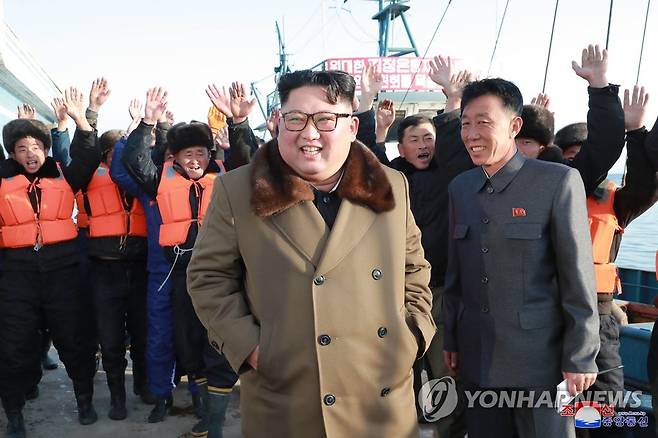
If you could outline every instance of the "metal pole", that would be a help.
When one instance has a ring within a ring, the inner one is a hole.
[[[557,14],[559,4],[559,0],[556,0],[554,15],[552,26],[548,52],[543,83],[542,90],[544,94],[547,81],[547,77],[550,60],[551,53],[552,49],[552,44],[553,40]]]
[[[651,0],[647,0],[647,8],[646,13],[643,33],[641,47],[640,56],[639,58],[637,71],[636,82],[635,84],[638,85],[639,81],[640,73],[641,69],[641,65],[643,54],[643,50],[644,46],[648,20],[649,13],[651,2]]]

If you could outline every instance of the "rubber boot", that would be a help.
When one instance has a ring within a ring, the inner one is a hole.
[[[198,385],[200,398],[201,398],[201,420],[194,425],[191,432],[193,437],[203,437],[207,435],[208,431],[208,386],[207,381],[206,383]]]
[[[173,397],[171,395],[165,398],[158,398],[155,405],[150,413],[148,417],[148,423],[155,423],[164,421],[164,420],[169,413],[170,408],[173,404]]]
[[[225,420],[225,416],[229,403],[231,397],[230,393],[226,394],[209,391],[207,400],[208,410],[208,431],[207,438],[223,438],[223,427]]]
[[[54,370],[58,368],[58,363],[54,359],[50,357],[49,352],[52,344],[50,336],[48,332],[42,332],[42,341],[41,360],[42,368],[46,370]]]
[[[155,405],[157,400],[157,399],[150,391],[148,387],[148,383],[143,363],[139,365],[133,362],[133,393],[139,396],[142,402],[149,405]]]
[[[111,407],[108,413],[108,417],[113,420],[123,420],[127,417],[126,402],[125,376],[124,372],[119,374],[107,374],[107,381],[110,392],[111,400]]]
[[[74,381],[73,383],[76,400],[78,408],[78,413],[79,423],[82,425],[89,425],[95,423],[98,417],[92,402],[93,396],[93,380],[88,380],[90,381],[78,382]]]
[[[8,422],[6,431],[5,438],[26,438],[26,433],[22,411],[17,410],[15,411],[7,411],[6,414]]]

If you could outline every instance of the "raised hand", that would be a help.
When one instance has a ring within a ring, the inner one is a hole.
[[[84,131],[91,131],[92,129],[85,116],[84,97],[82,93],[75,87],[70,87],[64,91],[64,103],[66,107],[67,113],[75,122],[78,128]]]
[[[155,125],[166,110],[167,108],[167,91],[160,87],[155,87],[148,90],[146,95],[145,110],[145,115],[143,119],[144,123],[151,125]]]
[[[380,101],[377,107],[376,114],[376,142],[379,143],[385,142],[390,127],[393,123],[395,119],[395,110],[393,102],[389,99],[385,99]]]
[[[376,119],[377,129],[384,128],[388,130],[393,123],[395,119],[395,111],[393,101],[388,99],[385,99],[379,102],[376,113]]]
[[[452,58],[439,55],[433,58],[429,63],[430,69],[429,77],[434,82],[445,89],[449,87],[451,79],[456,72],[453,67]],[[449,93],[448,89],[445,93]]]
[[[18,106],[17,109],[17,118],[20,119],[35,119],[36,117],[36,112],[34,108],[30,105],[25,103],[23,104]]]
[[[360,83],[362,96],[366,95],[374,97],[380,92],[383,84],[383,77],[381,73],[375,64],[368,63],[365,67],[362,73]]]
[[[575,73],[580,77],[588,81],[591,88],[605,88],[608,84],[607,75],[607,67],[608,53],[606,49],[601,50],[600,45],[590,45],[586,48],[582,50],[581,62],[580,66],[576,61],[572,61],[572,67]]]
[[[237,82],[233,82],[229,90],[230,98],[230,107],[234,123],[240,123],[248,118],[256,103],[255,97],[248,101],[246,90],[244,84]]]
[[[167,110],[165,113],[165,117],[166,121],[168,124],[173,126],[175,120],[174,115],[172,111]]]
[[[111,93],[106,79],[101,77],[93,81],[90,92],[89,101],[89,109],[93,111],[98,112],[101,106],[106,102],[109,97]]]
[[[229,138],[228,127],[226,124],[225,126],[218,130],[216,135],[216,139],[215,141],[218,147],[219,147],[224,150],[228,150],[230,147]]]
[[[645,88],[635,85],[633,89],[632,98],[629,89],[624,90],[623,111],[624,109],[625,127],[626,131],[629,131],[641,128],[644,124],[644,118],[647,104],[649,100],[649,94],[645,92]]]
[[[273,109],[270,115],[266,121],[266,125],[267,129],[271,136],[271,138],[276,138],[277,136],[279,120],[281,115],[281,112],[279,108],[275,108],[277,109]]]
[[[130,102],[128,109],[131,120],[135,121],[136,120],[141,120],[141,119],[143,115],[143,108],[144,108],[141,102],[137,99],[132,99]]]
[[[531,103],[533,105],[539,106],[548,109],[550,105],[550,99],[548,95],[541,93],[540,92],[537,96],[532,98]]]
[[[215,108],[224,114],[228,118],[233,116],[231,111],[230,100],[230,96],[225,87],[218,88],[215,84],[211,84],[207,86],[205,91]]]

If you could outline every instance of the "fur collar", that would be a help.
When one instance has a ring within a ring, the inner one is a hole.
[[[276,140],[272,140],[261,147],[256,153],[252,162],[251,177],[252,190],[251,205],[255,214],[260,217],[267,217],[281,212],[303,201],[314,201],[313,187],[296,174],[281,158]],[[361,143],[355,140],[351,145],[344,169],[344,173],[337,190],[339,197],[369,208],[377,213],[391,211],[395,206],[392,188],[384,170],[374,154]]]

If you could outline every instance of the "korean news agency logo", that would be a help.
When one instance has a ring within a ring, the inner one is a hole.
[[[614,405],[610,404],[602,404],[595,401],[579,401],[575,403],[566,405],[561,410],[560,415],[574,417],[576,428],[584,428],[588,429],[597,428],[621,428],[623,427],[632,428],[636,427],[645,428],[649,426],[649,419],[645,411],[624,411],[616,412]]]
[[[450,375],[442,378],[429,380],[421,387],[417,398],[418,404],[426,421],[431,422],[437,421],[450,415],[456,409],[458,402],[458,395],[455,381]]]

